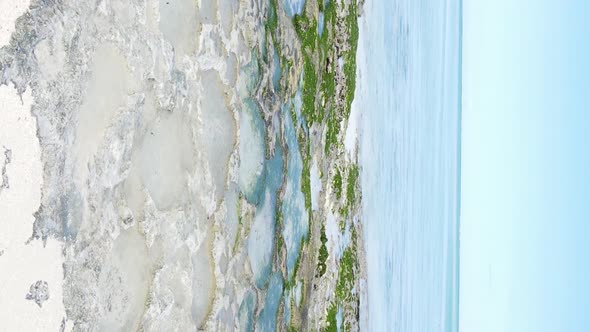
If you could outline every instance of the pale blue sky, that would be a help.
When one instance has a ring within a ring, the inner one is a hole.
[[[590,331],[590,1],[506,0],[464,0],[463,102],[460,326],[460,331]]]

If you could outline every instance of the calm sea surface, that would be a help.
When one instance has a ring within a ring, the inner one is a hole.
[[[358,90],[355,103],[361,113],[360,159],[362,164],[363,212],[368,268],[367,324],[363,328],[368,331],[456,331],[458,326],[459,244],[458,240],[460,189],[461,11],[461,1],[366,0],[360,23]]]

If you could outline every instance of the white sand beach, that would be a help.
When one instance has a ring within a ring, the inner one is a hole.
[[[36,134],[36,122],[30,112],[32,99],[28,90],[22,97],[22,101],[13,87],[1,86],[0,91],[0,147],[2,155],[0,166],[5,164],[7,185],[0,194],[0,270],[0,321],[2,325],[0,329],[8,331],[27,331],[58,330],[65,315],[62,297],[63,270],[62,243],[49,238],[44,248],[42,241],[38,240],[25,244],[31,236],[34,218],[33,213],[39,208],[41,192],[42,172],[39,142]],[[38,306],[34,301],[25,299],[31,285],[39,280],[47,282],[49,289],[49,299]],[[6,164],[7,160],[4,151],[10,151],[10,162]]]

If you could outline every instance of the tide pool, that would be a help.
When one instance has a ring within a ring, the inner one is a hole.
[[[363,329],[369,331],[456,331],[458,319],[458,249],[460,161],[460,125],[461,1],[402,1],[376,0],[364,2],[364,14],[359,20],[360,36],[357,57],[357,89],[353,106],[360,113],[360,161],[362,166],[363,216],[367,264],[367,294],[363,316],[367,318]]]
[[[284,0],[284,7],[285,11],[289,17],[293,17],[295,15],[300,15],[303,11],[305,4],[305,0]]]

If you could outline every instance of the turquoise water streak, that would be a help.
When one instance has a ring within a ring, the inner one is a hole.
[[[367,262],[367,321],[364,329],[368,331],[456,331],[458,327],[459,249],[458,234],[459,224],[461,59],[461,1],[423,1],[375,0],[365,2],[363,15],[360,20],[360,36],[357,58],[359,69],[355,106],[360,110],[361,118],[360,160],[362,165],[363,213]]]

